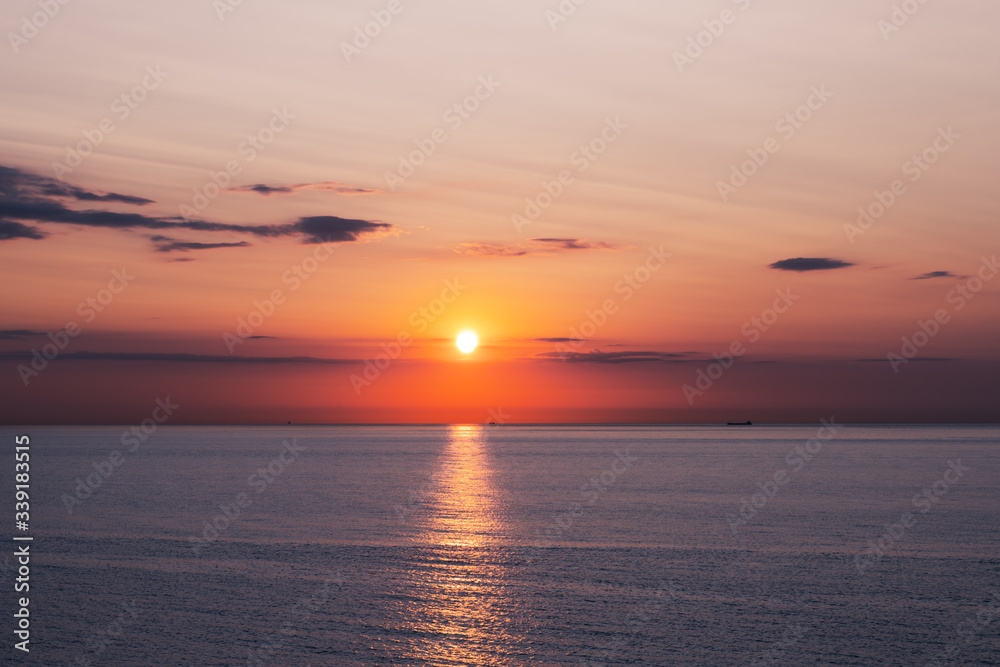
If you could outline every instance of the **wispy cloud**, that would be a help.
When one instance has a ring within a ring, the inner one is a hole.
[[[550,255],[566,251],[607,250],[619,250],[623,248],[607,242],[572,238],[537,238],[529,240],[528,245],[507,245],[496,243],[463,243],[455,252],[478,257],[518,257],[530,255]]]
[[[519,246],[505,246],[501,244],[489,243],[463,243],[456,251],[457,253],[478,257],[515,257],[524,256],[529,254],[528,250]]]
[[[290,194],[300,191],[317,191],[332,192],[336,194],[349,196],[375,194],[382,192],[381,190],[357,187],[332,181],[322,182],[285,185],[269,185],[260,183],[230,188],[230,191],[253,193],[268,196],[275,194]]]
[[[618,249],[615,245],[601,241],[590,241],[582,239],[568,238],[538,238],[529,240],[530,242],[552,250],[614,250]]]

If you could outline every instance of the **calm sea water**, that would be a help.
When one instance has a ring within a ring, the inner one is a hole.
[[[161,427],[145,441],[121,441],[123,427],[27,428],[32,438],[31,654],[2,649],[9,664],[178,665],[1000,665],[1000,426],[852,426],[825,430],[819,425],[770,427],[431,426],[409,427]],[[3,498],[12,498],[13,456],[3,478]],[[12,555],[3,561],[7,583],[15,577]],[[2,634],[13,644],[10,612]],[[13,450],[13,429],[1,433]],[[9,582],[6,609],[15,609]]]

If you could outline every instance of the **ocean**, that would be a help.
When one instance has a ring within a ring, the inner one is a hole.
[[[42,427],[1,430],[12,453],[15,435],[30,435],[30,526],[20,533],[11,522],[4,556],[6,665],[344,665],[999,665],[1000,655],[1000,425],[844,426],[830,420],[807,426],[314,426],[152,427]],[[30,653],[14,649],[17,598],[30,596]],[[18,566],[14,549],[30,543],[30,592],[13,592]],[[14,457],[10,455],[0,491],[13,521]]]

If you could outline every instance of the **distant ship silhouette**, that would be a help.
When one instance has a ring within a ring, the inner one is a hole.
[[[735,426],[752,425],[752,421],[750,420],[745,421],[747,422],[728,422],[727,425],[730,426]]]

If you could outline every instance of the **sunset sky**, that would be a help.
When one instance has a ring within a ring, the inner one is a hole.
[[[4,288],[0,341],[2,420],[7,423],[136,423],[167,397],[179,405],[174,423],[476,422],[659,421],[677,422],[760,421],[994,421],[1000,418],[1000,286],[998,206],[1000,74],[1000,5],[984,0],[898,4],[891,0],[803,3],[790,0],[469,2],[208,0],[149,3],[11,0],[3,7],[0,114],[0,270]],[[465,328],[477,332],[480,346],[468,355],[457,350],[454,338]]]

